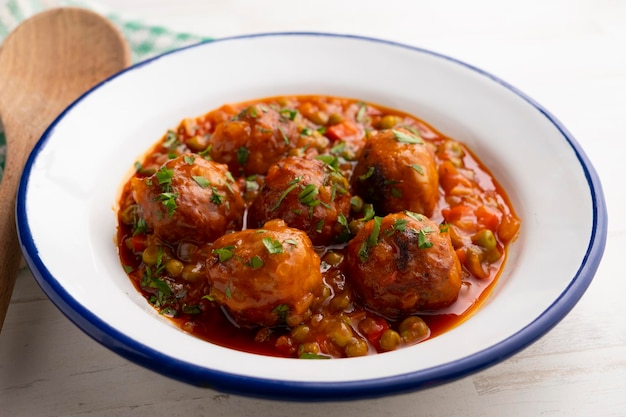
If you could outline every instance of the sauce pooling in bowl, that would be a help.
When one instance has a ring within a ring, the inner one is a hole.
[[[267,355],[304,358],[354,357],[394,350],[435,337],[464,321],[483,302],[504,266],[508,245],[518,234],[520,222],[498,182],[464,144],[442,135],[423,121],[402,112],[351,99],[322,96],[295,96],[271,98],[225,105],[202,116],[183,120],[175,130],[169,130],[136,165],[136,172],[124,186],[119,203],[117,241],[121,262],[130,279],[151,305],[185,331],[213,343],[240,350]]]

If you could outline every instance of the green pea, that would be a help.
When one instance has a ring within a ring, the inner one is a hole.
[[[351,302],[351,298],[349,293],[350,292],[346,291],[338,294],[329,302],[329,307],[332,311],[336,312],[345,310],[349,306]]]
[[[203,275],[201,269],[198,265],[190,264],[186,264],[183,268],[181,275],[184,280],[190,282],[195,282],[202,278]]]
[[[297,326],[291,331],[291,336],[295,342],[300,343],[301,343],[305,342],[310,332],[310,327],[304,324],[301,324]]]
[[[362,339],[357,337],[353,337],[348,343],[345,348],[345,352],[348,357],[356,357],[363,356],[367,355],[369,349],[367,343]]]
[[[417,342],[422,340],[426,338],[430,334],[430,330],[425,322],[420,317],[414,316],[410,316],[403,320],[400,324],[398,329],[401,337],[404,342],[409,344]]]
[[[351,197],[350,202],[352,212],[356,213],[360,213],[363,209],[364,203],[363,199],[360,196],[356,195]]]
[[[341,253],[333,251],[330,251],[324,255],[323,260],[323,261],[332,266],[338,266],[342,262],[344,257]]]
[[[337,113],[333,113],[329,116],[327,124],[330,125],[335,125],[341,122],[342,120],[342,116],[339,114]]]
[[[159,246],[155,245],[149,245],[142,253],[142,260],[145,264],[150,265],[156,265],[159,261],[162,256],[162,251]]]
[[[303,353],[314,354],[316,355],[320,353],[320,348],[318,343],[316,342],[309,342],[305,343],[299,344],[298,351],[301,356]]]
[[[347,324],[340,321],[335,324],[332,329],[330,333],[330,337],[333,343],[337,346],[342,348],[346,346],[354,336],[352,329]]]
[[[184,264],[180,261],[176,259],[170,259],[166,264],[165,268],[169,275],[173,277],[177,277],[181,275],[184,268]]]
[[[380,346],[383,350],[388,351],[395,350],[400,344],[401,340],[401,336],[395,331],[391,329],[388,329],[383,332],[379,342]]]
[[[379,128],[382,129],[390,129],[396,126],[400,121],[401,120],[399,116],[393,115],[386,115],[380,120],[379,124]]]

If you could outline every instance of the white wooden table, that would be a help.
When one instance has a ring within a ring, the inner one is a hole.
[[[520,88],[559,118],[582,145],[602,178],[610,218],[607,250],[594,282],[570,314],[545,337],[511,358],[491,368],[443,386],[404,395],[353,402],[315,403],[286,403],[242,397],[193,387],[173,381],[130,363],[90,339],[61,314],[42,293],[28,271],[21,272],[0,340],[0,417],[35,416],[321,416],[595,416],[626,416],[626,275],[622,269],[626,244],[626,191],[623,185],[623,162],[626,157],[626,2],[617,0],[527,0],[514,3],[494,0],[396,1],[355,0],[276,1],[232,0],[101,0],[112,9],[176,30],[216,37],[256,32],[304,30],[352,33],[389,39],[441,52],[487,70]]]

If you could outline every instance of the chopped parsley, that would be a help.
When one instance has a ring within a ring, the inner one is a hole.
[[[280,206],[280,205],[284,199],[292,190],[296,188],[297,184],[301,181],[302,177],[296,177],[288,183],[288,187],[287,189],[283,191],[274,205],[270,210],[273,211]]]
[[[285,322],[286,320],[287,314],[289,310],[289,306],[286,304],[279,304],[271,311],[274,313],[278,316],[280,322]]]
[[[390,230],[389,228],[385,233],[388,236],[392,236],[396,231],[401,232],[405,231],[406,229],[406,225],[408,224],[408,220],[404,219],[396,219]]]
[[[191,315],[196,315],[200,314],[202,310],[201,309],[199,305],[193,305],[191,306],[183,305],[182,310],[183,313]]]
[[[359,104],[359,108],[356,115],[356,121],[363,124],[368,122],[367,111],[367,106],[364,102],[360,102]]]
[[[390,193],[391,191],[391,195],[396,198],[402,198],[403,195],[401,190],[395,187],[392,187]]]
[[[364,181],[373,175],[375,171],[375,168],[372,166],[370,166],[365,174],[360,175],[358,178],[359,181]]]
[[[158,183],[161,187],[164,192],[167,192],[171,190],[171,183],[175,172],[171,169],[166,168],[168,167],[163,166],[160,170],[155,173]]]
[[[189,165],[193,165],[195,160],[195,157],[191,155],[185,155],[183,158],[186,164],[187,163]]]
[[[422,166],[415,164],[413,164],[409,166],[420,174],[423,175],[424,175],[424,171]]]
[[[278,126],[278,129],[281,134],[283,140],[285,144],[289,145],[290,143],[290,142],[289,138],[284,130],[281,126]]]
[[[165,136],[165,141],[164,139],[163,146],[166,148],[171,148],[177,145],[178,139],[176,132],[172,130],[168,130]]]
[[[414,134],[408,134],[402,131],[393,129],[395,130],[392,130],[393,133],[395,138],[398,142],[410,144],[422,144],[424,143],[422,139],[418,135]]]
[[[278,254],[283,253],[283,247],[280,241],[272,239],[271,237],[266,237],[261,240],[270,254]]]
[[[206,149],[198,153],[198,155],[209,161],[213,159],[210,157],[210,153],[212,149],[213,144],[210,144]]]
[[[238,148],[237,153],[237,160],[239,164],[239,165],[244,166],[246,165],[249,157],[249,151],[247,148],[242,146]]]
[[[224,196],[219,194],[218,191],[218,190],[215,186],[211,186],[212,194],[211,198],[211,202],[219,206],[220,205],[224,202],[223,201]]]
[[[279,111],[279,114],[283,117],[292,121],[296,118],[298,114],[298,110],[294,109],[284,108]]]
[[[209,180],[202,176],[192,176],[193,180],[203,189],[209,187],[211,184]]]
[[[418,231],[418,247],[421,249],[427,249],[432,247],[433,243],[428,240],[426,236],[427,233],[432,232],[427,228]]]
[[[321,359],[330,359],[330,356],[316,354],[314,353],[304,352],[298,357],[301,359],[316,359],[314,360]]]
[[[259,257],[258,255],[251,258],[249,264],[251,268],[256,269],[261,268],[263,265],[264,267],[264,262],[261,257]]]
[[[416,213],[406,210],[403,212],[409,217],[417,221],[422,221],[426,218],[422,214]]]
[[[159,195],[159,196],[158,200],[162,202],[163,206],[165,206],[168,212],[168,215],[171,217],[174,213],[177,208],[176,199],[179,195],[176,193],[168,192],[164,192]]]
[[[235,246],[230,245],[221,248],[215,249],[212,250],[212,253],[217,255],[219,260],[219,262],[225,262],[234,256],[234,252]]]
[[[301,203],[306,205],[311,206],[319,204],[319,200],[317,198],[319,191],[316,185],[312,184],[308,184],[298,195],[298,198]]]

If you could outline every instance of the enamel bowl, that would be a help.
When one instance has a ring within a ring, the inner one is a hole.
[[[548,111],[516,89],[484,71],[437,53],[381,40],[328,34],[292,33],[235,37],[185,48],[132,67],[95,87],[70,106],[47,130],[29,158],[19,189],[17,211],[19,235],[28,265],[46,294],[70,320],[101,344],[136,363],[176,379],[222,391],[271,398],[317,400],[372,397],[414,390],[454,380],[499,362],[534,342],[560,321],[578,301],[590,283],[601,259],[606,239],[607,214],[599,178],[578,143]],[[415,114],[443,133],[468,144],[504,187],[523,224],[518,239],[511,245],[506,267],[488,300],[469,320],[443,335],[411,347],[368,357],[319,361],[267,357],[219,347],[190,336],[159,316],[135,289],[121,267],[114,241],[116,230],[116,200],[137,159],[170,128],[174,128],[182,118],[200,115],[223,104],[274,95],[320,94],[356,98]]]

